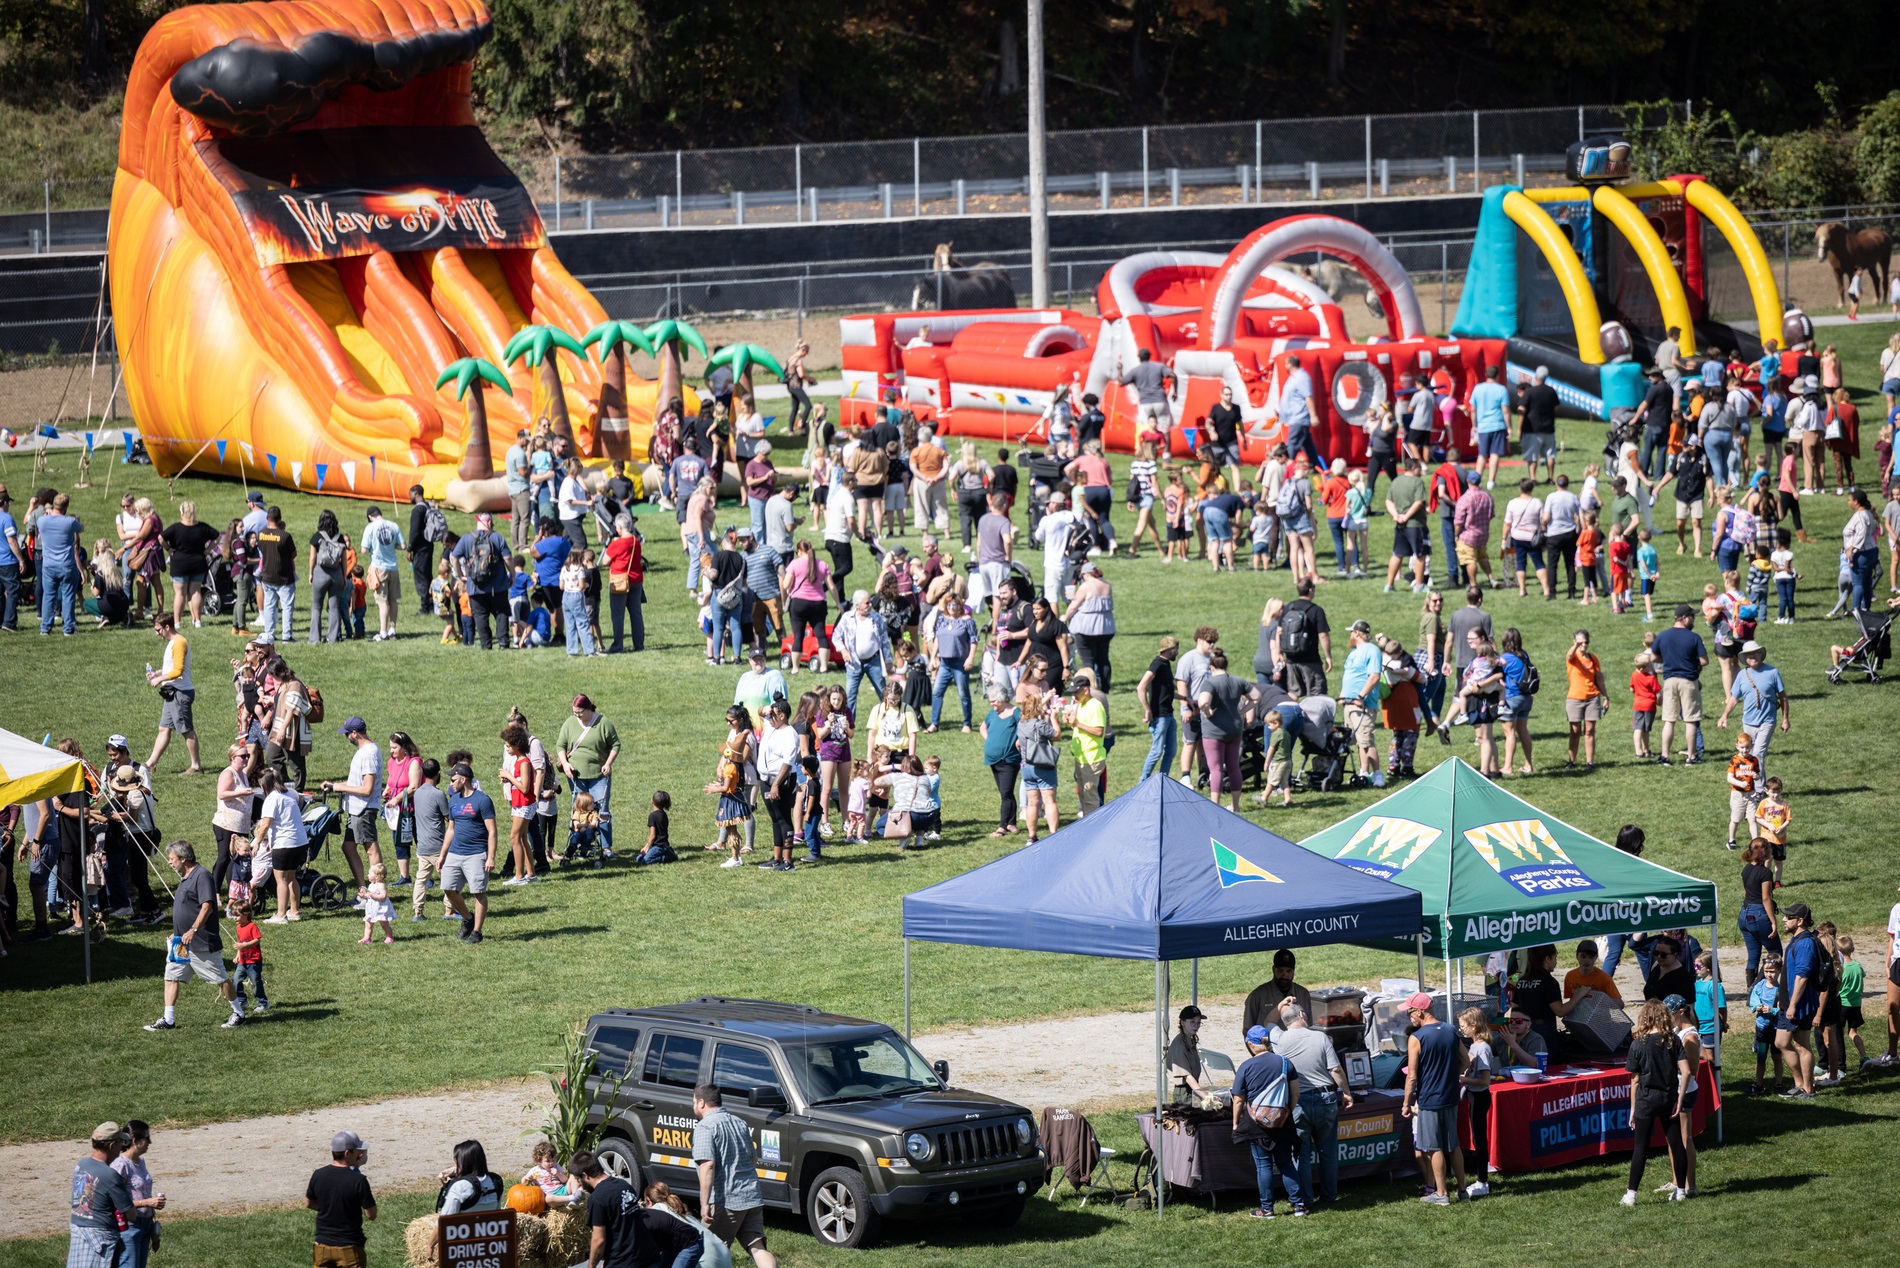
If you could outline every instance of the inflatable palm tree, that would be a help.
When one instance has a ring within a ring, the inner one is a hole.
[[[683,358],[682,347],[691,347],[703,357],[708,355],[707,346],[698,332],[690,324],[672,319],[664,319],[647,327],[643,333],[655,350],[659,365],[656,405],[656,414],[665,409],[672,400],[683,399],[681,387]]]
[[[561,348],[585,360],[587,354],[581,344],[565,331],[549,325],[531,325],[523,328],[513,336],[503,350],[503,361],[509,365],[522,360],[531,368],[539,368],[542,392],[545,397],[554,434],[571,442],[575,439],[572,431],[554,349]]]
[[[504,373],[490,362],[480,358],[462,358],[445,367],[434,384],[439,389],[453,380],[456,398],[465,400],[469,433],[463,459],[457,473],[460,480],[471,481],[490,478],[494,472],[482,381],[512,395],[512,386]],[[468,396],[472,385],[474,389],[473,397]]]
[[[610,319],[594,327],[580,341],[584,347],[595,347],[604,368],[600,398],[594,457],[625,459],[631,456],[629,440],[626,394],[626,364],[628,347],[637,348],[651,356],[656,354],[654,347],[637,323]]]
[[[781,377],[785,371],[769,351],[755,344],[739,343],[725,346],[709,358],[709,366],[726,365],[732,370],[736,386],[749,409],[754,407],[754,394],[751,374],[753,365],[762,365]]]

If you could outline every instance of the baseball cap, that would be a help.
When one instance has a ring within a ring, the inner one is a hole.
[[[1352,631],[1368,635],[1372,632],[1368,621],[1362,619],[1358,619],[1353,622],[1349,628]]]
[[[576,695],[571,703],[572,708],[592,710],[594,707],[590,697],[583,693]]]
[[[360,716],[351,716],[336,730],[339,735],[348,735],[354,732],[367,734],[367,724]]]
[[[1741,649],[1741,654],[1745,655],[1761,653],[1765,653],[1765,649],[1758,641],[1750,639],[1744,642]]]
[[[763,663],[765,659],[765,653],[763,648],[755,647],[750,650],[748,657],[749,662]]]
[[[93,1130],[89,1138],[92,1142],[105,1142],[117,1140],[123,1141],[131,1139],[129,1132],[117,1122],[108,1120],[100,1123]]]
[[[1805,921],[1810,921],[1812,917],[1811,909],[1807,904],[1800,901],[1783,904],[1780,909],[1783,916],[1796,918]]]
[[[364,1143],[361,1137],[352,1131],[344,1130],[334,1134],[331,1141],[331,1153],[340,1153],[364,1148]]]
[[[1268,1043],[1269,1031],[1264,1025],[1255,1025],[1246,1032],[1245,1039],[1247,1043],[1257,1046],[1264,1046]]]
[[[1177,1018],[1181,1021],[1192,1019],[1205,1019],[1205,1014],[1197,1005],[1189,1004],[1180,1010]]]
[[[474,775],[472,768],[468,763],[459,763],[450,769],[449,774],[453,777],[458,777],[472,779]]]
[[[1430,1012],[1433,1006],[1433,998],[1428,994],[1422,991],[1413,993],[1405,1002],[1404,1008],[1408,1013],[1417,1011]]]
[[[247,493],[246,499],[248,503],[262,506],[265,501],[264,495],[261,490],[252,490]]]
[[[1664,1007],[1671,1012],[1678,1012],[1687,1010],[1687,1001],[1680,994],[1672,993],[1663,999]]]
[[[126,737],[120,734],[114,734],[108,737],[107,744],[108,748],[115,748],[129,752],[129,744]]]
[[[733,530],[734,537],[749,540],[753,538],[753,531],[749,525],[740,525]]]

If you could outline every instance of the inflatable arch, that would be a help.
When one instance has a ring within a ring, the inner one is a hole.
[[[1235,337],[1240,311],[1253,279],[1270,265],[1295,254],[1315,250],[1341,258],[1363,275],[1380,299],[1393,340],[1419,339],[1425,336],[1424,320],[1413,288],[1403,266],[1376,237],[1356,224],[1325,215],[1303,215],[1285,218],[1252,233],[1231,251],[1208,284],[1200,346],[1217,350],[1231,345]]]
[[[1601,312],[1589,279],[1569,241],[1547,212],[1534,200],[1521,191],[1508,189],[1503,195],[1501,205],[1503,212],[1538,248],[1555,275],[1571,312],[1581,360],[1589,364],[1601,364],[1605,359],[1600,343]]]

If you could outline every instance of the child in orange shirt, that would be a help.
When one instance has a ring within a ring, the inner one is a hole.
[[[1610,540],[1609,550],[1611,585],[1611,605],[1613,613],[1622,613],[1630,608],[1630,593],[1632,568],[1635,558],[1635,546],[1627,536],[1619,535]]]
[[[1584,596],[1579,605],[1584,607],[1597,602],[1597,561],[1602,542],[1602,534],[1598,527],[1598,513],[1594,511],[1584,511],[1581,516],[1576,548],[1576,564],[1584,579]]]
[[[1748,823],[1751,839],[1756,835],[1754,808],[1759,799],[1757,788],[1762,772],[1761,759],[1753,754],[1753,738],[1745,730],[1737,734],[1736,750],[1729,762],[1727,776],[1730,793],[1730,816],[1726,848],[1736,850],[1736,829],[1743,822]]]
[[[1648,740],[1653,726],[1661,687],[1655,671],[1655,656],[1646,650],[1637,654],[1629,684],[1632,692],[1633,714],[1633,740],[1635,755],[1640,761],[1655,757]]]
[[[351,604],[350,637],[356,639],[362,639],[364,635],[366,603],[366,576],[364,568],[359,563],[351,571],[351,581],[352,593]]]
[[[1782,781],[1777,777],[1768,777],[1764,785],[1764,793],[1754,807],[1754,820],[1761,839],[1767,844],[1773,868],[1775,884],[1780,887],[1785,862],[1788,840],[1788,828],[1792,819],[1792,812],[1784,796]]]

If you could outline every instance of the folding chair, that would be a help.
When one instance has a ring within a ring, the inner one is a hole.
[[[1104,1194],[1111,1200],[1119,1197],[1107,1164],[1118,1155],[1116,1150],[1101,1144],[1086,1117],[1065,1108],[1050,1106],[1041,1111],[1041,1136],[1050,1161],[1047,1179],[1049,1201],[1055,1201],[1059,1190],[1065,1185],[1082,1195],[1080,1206],[1085,1207],[1090,1197]]]

